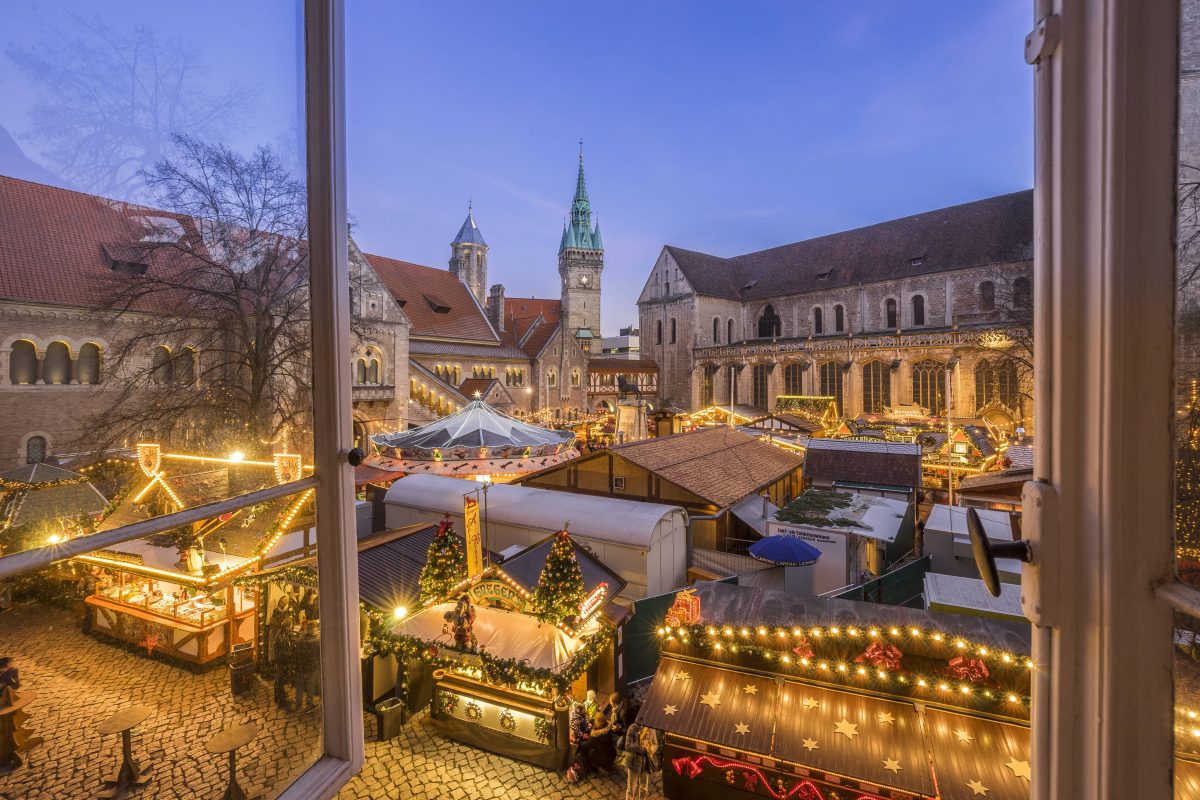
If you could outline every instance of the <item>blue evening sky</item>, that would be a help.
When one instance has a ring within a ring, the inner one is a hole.
[[[664,243],[729,256],[929,209],[1029,187],[1032,183],[1032,73],[1022,60],[1022,40],[1032,19],[1029,0],[921,2],[611,2],[600,4],[513,2],[351,2],[347,3],[349,198],[356,240],[367,251],[443,268],[470,196],[489,249],[489,280],[504,283],[510,295],[558,296],[557,245],[574,186],[578,139],[583,137],[589,191],[607,245],[602,326],[606,335],[636,320],[635,298]],[[253,94],[241,116],[216,134],[235,147],[286,142],[297,98],[295,5],[283,3],[39,2],[5,10],[8,23],[0,36],[0,125],[17,140],[7,145],[0,130],[0,172],[34,174],[63,185],[71,182],[38,144],[34,111],[47,90],[17,66],[13,50],[51,52],[63,42],[91,34],[96,14],[118,36],[140,24],[156,31],[160,42],[176,37],[195,48],[196,85],[214,95],[236,86]]]

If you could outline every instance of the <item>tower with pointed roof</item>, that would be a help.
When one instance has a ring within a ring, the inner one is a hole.
[[[604,252],[598,220],[593,225],[592,212],[586,188],[581,139],[576,189],[571,206],[570,219],[565,221],[559,251],[559,271],[562,282],[562,315],[567,328],[579,341],[585,352],[592,352],[592,340],[601,337],[600,323],[601,275],[603,270]]]
[[[470,290],[482,307],[485,303],[487,287],[487,259],[488,247],[474,219],[472,204],[469,200],[467,217],[451,245],[452,255],[449,265],[449,271],[460,279]]]

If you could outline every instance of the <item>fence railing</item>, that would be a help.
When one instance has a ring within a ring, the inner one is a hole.
[[[866,583],[826,595],[833,598],[875,603],[886,605],[924,608],[924,576],[931,570],[932,556],[926,556],[905,564]]]

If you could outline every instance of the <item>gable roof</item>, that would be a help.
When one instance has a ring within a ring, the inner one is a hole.
[[[727,507],[800,468],[804,461],[799,457],[732,428],[717,426],[695,431],[613,446],[607,452],[623,458],[720,507]]]
[[[445,270],[415,264],[372,254],[363,254],[384,285],[402,307],[411,324],[410,337],[441,337],[459,339],[473,339],[488,342],[499,341],[471,292],[456,276]]]
[[[463,396],[469,399],[486,399],[488,392],[500,382],[495,378],[468,378],[459,385],[458,390]]]
[[[751,300],[916,276],[975,266],[1032,260],[1033,230],[1033,205],[1031,189],[931,211],[738,256],[725,258],[667,245],[667,249],[697,294],[740,300]]]
[[[918,488],[922,485],[921,461],[922,453],[920,445],[910,443],[880,442],[828,439],[811,439],[807,445],[804,461],[806,478],[810,481],[824,480],[847,483]]]
[[[505,298],[505,335],[529,357],[536,358],[560,327],[562,305],[560,300],[540,298]]]

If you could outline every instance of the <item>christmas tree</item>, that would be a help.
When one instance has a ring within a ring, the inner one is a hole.
[[[448,516],[441,522],[427,551],[427,560],[419,579],[419,598],[423,603],[443,600],[466,576],[467,569],[465,553],[459,538],[453,533],[452,522]]]
[[[577,617],[584,595],[584,587],[582,573],[576,557],[574,547],[565,528],[556,534],[532,600],[540,621],[555,624]]]

